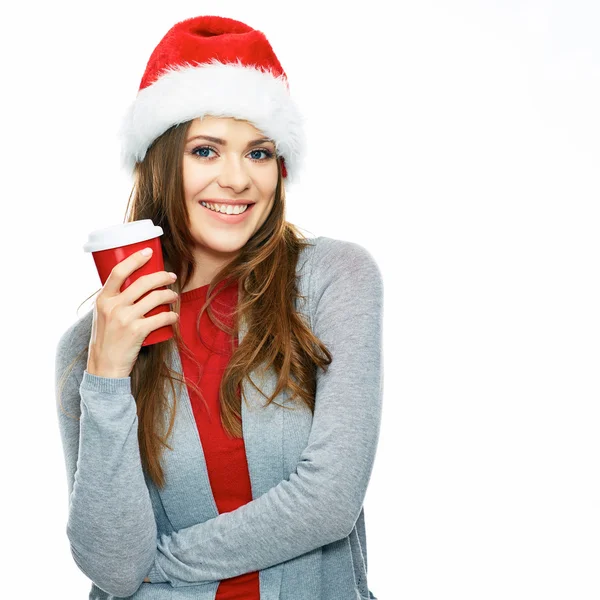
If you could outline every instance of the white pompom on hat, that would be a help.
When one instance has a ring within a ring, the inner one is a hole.
[[[219,16],[199,16],[179,22],[168,31],[151,54],[136,97],[124,115],[119,132],[122,147],[121,160],[123,167],[131,174],[136,163],[143,160],[152,142],[173,125],[204,116],[231,117],[249,121],[267,137],[273,140],[282,163],[283,175],[288,183],[295,180],[301,167],[306,145],[302,115],[290,95],[287,77],[265,35],[261,32],[239,21]]]

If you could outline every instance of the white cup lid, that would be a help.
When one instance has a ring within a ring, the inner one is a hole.
[[[159,226],[155,226],[150,218],[140,220],[108,227],[92,231],[88,236],[88,241],[84,244],[83,248],[85,252],[93,252],[123,246],[155,238],[163,235],[163,229]]]

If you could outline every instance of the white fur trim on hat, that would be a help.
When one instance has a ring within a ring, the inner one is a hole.
[[[274,140],[277,153],[284,156],[288,183],[296,179],[301,168],[306,146],[302,116],[290,95],[285,78],[241,63],[222,63],[214,58],[208,63],[170,67],[163,71],[160,78],[147,87],[139,91],[135,100],[125,112],[118,135],[122,143],[121,160],[123,167],[132,173],[136,162],[141,162],[152,142],[173,125],[207,115],[238,118],[249,121],[266,136]]]

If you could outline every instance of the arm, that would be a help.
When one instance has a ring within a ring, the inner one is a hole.
[[[157,532],[153,509],[142,471],[137,435],[138,424],[135,401],[130,392],[130,378],[105,378],[92,375],[75,367],[70,374],[59,398],[59,381],[64,371],[77,354],[73,351],[75,334],[72,326],[59,340],[56,356],[56,391],[58,419],[68,480],[68,521],[66,530],[74,560],[81,571],[103,590],[118,597],[128,597],[136,591],[153,563]]]
[[[154,565],[148,574],[150,582],[169,582],[176,587],[229,578],[284,562],[349,535],[360,512],[373,466],[380,429],[383,378],[381,343],[382,333],[383,285],[380,271],[370,254],[361,246],[348,242],[333,244],[326,238],[315,247],[314,264],[326,264],[328,268],[316,270],[310,285],[316,308],[313,317],[313,330],[332,352],[333,360],[327,372],[318,371],[315,412],[307,446],[301,455],[296,471],[268,492],[235,510],[170,534],[160,535]]]

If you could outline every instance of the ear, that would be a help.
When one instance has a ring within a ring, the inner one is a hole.
[[[282,173],[282,177],[285,178],[287,177],[287,170],[285,164],[285,159],[281,155],[280,160]]]

